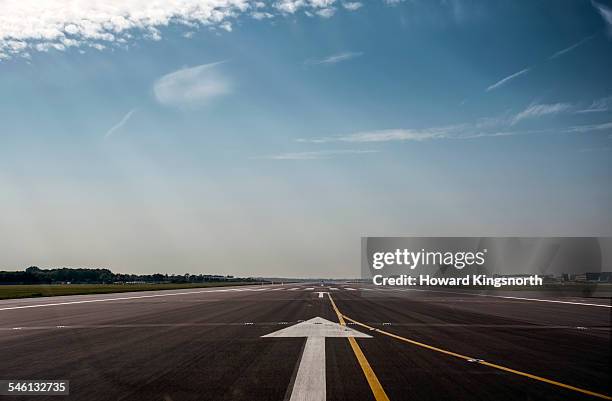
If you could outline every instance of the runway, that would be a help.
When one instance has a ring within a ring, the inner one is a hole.
[[[0,379],[70,379],[70,396],[35,396],[35,400],[298,400],[431,400],[583,400],[610,399],[612,370],[610,364],[611,314],[610,299],[567,298],[559,299],[521,292],[478,294],[449,290],[421,291],[347,284],[318,283],[178,290],[12,300],[0,301]],[[6,399],[33,399],[23,396]]]

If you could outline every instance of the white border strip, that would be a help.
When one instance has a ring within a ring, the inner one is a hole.
[[[541,299],[520,297],[506,296],[497,295],[481,294],[477,294],[462,292],[457,292],[433,290],[417,289],[395,289],[385,288],[386,290],[397,291],[412,291],[433,292],[447,294],[453,294],[473,296],[488,297],[507,299],[519,300],[528,301],[543,302],[575,305],[588,306],[601,307],[608,308],[612,308],[612,305],[597,304],[578,302],[565,301],[546,299]]]
[[[74,301],[43,304],[23,305],[0,308],[0,311],[11,310],[34,308],[54,306],[68,305],[88,303],[104,302],[139,299],[150,298],[174,296],[197,294],[215,292],[223,292],[236,291],[236,289],[207,289],[205,290],[185,292],[170,293],[146,295],[113,298],[93,299]]]

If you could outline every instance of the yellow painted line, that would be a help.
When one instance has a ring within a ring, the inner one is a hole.
[[[368,361],[354,337],[349,337],[348,340],[364,374],[374,396],[376,401],[390,401],[381,384]],[[346,324],[342,314],[341,314],[332,298],[330,293],[328,293],[332,306],[338,317],[338,319],[341,325],[345,326]]]
[[[592,391],[573,386],[549,379],[528,373],[520,371],[496,364],[480,360],[476,358],[467,356],[439,348],[404,337],[382,330],[378,329],[357,321],[345,315],[342,315],[343,318],[360,326],[387,336],[424,348],[468,361],[469,360],[479,364],[500,370],[546,383],[602,399],[612,400],[610,396]],[[339,311],[332,301],[337,314]]]

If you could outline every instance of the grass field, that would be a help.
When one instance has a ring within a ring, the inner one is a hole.
[[[118,293],[136,291],[148,291],[176,289],[201,288],[223,286],[232,286],[254,284],[253,282],[216,282],[214,283],[186,284],[61,284],[39,285],[0,285],[0,299],[12,299],[19,298],[42,297],[89,294]]]

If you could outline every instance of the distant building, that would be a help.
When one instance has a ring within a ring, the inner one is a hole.
[[[588,272],[579,274],[573,276],[574,281],[583,282],[612,282],[612,272]]]

